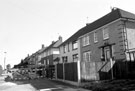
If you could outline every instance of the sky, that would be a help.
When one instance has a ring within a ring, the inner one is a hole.
[[[34,53],[40,49],[42,44],[46,46],[50,45],[52,42],[57,40],[59,35],[63,37],[63,42],[67,39],[77,31],[86,25],[86,23],[90,23],[94,21],[108,13],[111,12],[111,7],[116,7],[131,12],[135,14],[135,9],[134,0],[0,0],[0,65],[4,66],[4,56],[6,59],[6,64],[11,64],[12,67],[16,64],[20,63],[21,59],[24,59],[29,53],[30,55]]]

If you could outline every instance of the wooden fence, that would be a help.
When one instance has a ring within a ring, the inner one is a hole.
[[[56,68],[57,72],[56,70],[57,74],[57,78],[59,79],[63,79],[63,64],[57,64]]]
[[[57,71],[56,70],[57,73],[57,77],[58,79],[62,79],[72,81],[78,81],[78,77],[77,66],[77,62],[74,62],[70,63],[66,63],[62,64],[64,63],[59,64],[58,63],[56,67]]]
[[[123,79],[127,78],[125,79],[135,78],[135,62],[127,61],[119,60],[121,61],[115,60],[117,61],[113,61],[112,64],[113,65],[111,68],[111,64],[110,61],[105,62],[101,61],[97,62],[81,62],[81,81],[85,82],[84,81],[98,80],[102,80],[117,79]]]

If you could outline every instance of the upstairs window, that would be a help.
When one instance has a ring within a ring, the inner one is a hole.
[[[94,32],[94,43],[98,42],[98,37],[97,32]]]
[[[109,30],[106,26],[106,28],[103,28],[103,38],[104,40],[109,38]]]
[[[82,39],[83,46],[86,46],[90,44],[90,39],[88,35],[86,37],[85,35]]]
[[[68,42],[68,53],[70,50],[70,44]]]
[[[63,47],[63,52],[65,53],[67,50],[65,44]]]
[[[45,51],[44,53],[44,57],[46,57],[47,53]]]
[[[87,51],[89,52],[84,52],[83,55],[83,61],[88,62],[92,61],[91,60],[91,51]]]
[[[72,44],[73,51],[74,50],[78,48],[78,44],[77,41],[74,41]]]

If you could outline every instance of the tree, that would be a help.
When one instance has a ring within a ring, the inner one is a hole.
[[[6,65],[7,71],[10,71],[11,67],[11,65],[9,64]]]

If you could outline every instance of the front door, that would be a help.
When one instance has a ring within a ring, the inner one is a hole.
[[[111,57],[111,52],[109,47],[105,47],[104,50],[105,57],[105,61],[109,61]]]

